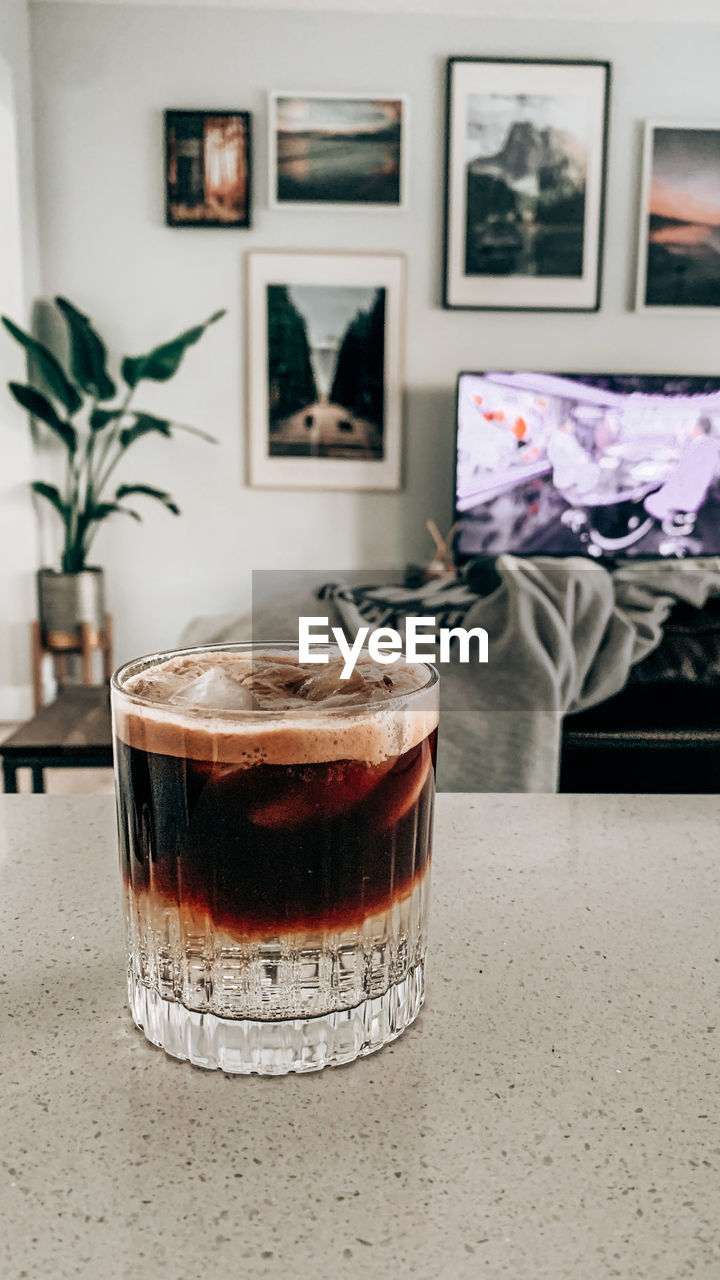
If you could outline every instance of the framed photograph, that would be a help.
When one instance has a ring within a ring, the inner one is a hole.
[[[720,122],[706,125],[648,122],[645,127],[642,193],[641,197],[636,306],[638,310],[688,309],[715,312],[720,308]]]
[[[607,62],[450,58],[447,69],[447,125],[444,304],[448,308],[529,310],[598,310],[600,300],[605,174],[610,68]]]
[[[165,154],[166,222],[171,227],[249,227],[251,204],[251,117],[248,112],[167,110],[165,114]]]
[[[248,364],[249,480],[252,485],[292,488],[399,489],[401,482],[401,361],[404,315],[404,257],[387,254],[253,251],[248,256]]]
[[[369,208],[398,209],[404,207],[406,199],[406,162],[409,101],[401,94],[385,98],[370,95],[318,94],[275,92],[270,95],[269,126],[269,199],[271,207],[315,208],[325,206],[365,210]]]

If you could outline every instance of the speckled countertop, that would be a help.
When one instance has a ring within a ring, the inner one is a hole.
[[[23,1277],[162,1278],[413,1277],[428,1280],[507,1276],[515,1280],[695,1279],[720,1277],[720,858],[720,800],[712,797],[443,796],[439,798],[433,893],[430,984],[427,1004],[415,1027],[377,1056],[308,1076],[266,1080],[210,1074],[170,1060],[134,1030],[124,1004],[123,953],[112,801],[108,798],[8,797],[0,802],[1,1001],[0,1274],[6,1280]]]

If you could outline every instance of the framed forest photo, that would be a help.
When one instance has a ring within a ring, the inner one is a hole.
[[[279,252],[249,252],[247,285],[249,476],[251,485],[296,488],[399,489],[401,479],[401,362],[404,301],[404,258],[396,254]]]
[[[450,58],[447,69],[447,116],[444,305],[450,308],[532,310],[597,310],[600,302],[605,173],[610,68],[608,63],[501,59]]]
[[[704,125],[647,122],[646,126],[640,218],[636,308],[640,310],[698,310],[717,313],[720,306],[720,122]]]
[[[167,110],[165,114],[165,164],[166,224],[173,227],[213,227],[246,228],[250,226],[252,173],[251,156],[251,118],[248,112],[223,111]]]

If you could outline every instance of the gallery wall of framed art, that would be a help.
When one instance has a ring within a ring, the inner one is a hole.
[[[444,225],[442,305],[445,309],[470,311],[595,312],[601,307],[610,97],[611,65],[606,60],[461,56],[446,58]],[[351,253],[311,251],[302,246],[302,222],[298,222],[297,250],[250,252],[247,269],[248,479],[252,486],[397,490],[402,476],[403,261],[399,255],[371,255],[360,242]],[[407,212],[411,105],[407,94],[267,90],[267,202],[270,212]],[[711,309],[720,306],[720,125],[648,122],[645,128],[639,219],[635,305],[638,311]],[[251,227],[252,172],[250,112],[187,110],[165,111],[166,220],[171,227]]]
[[[419,267],[418,243],[431,277],[430,315],[439,327],[443,311],[552,313],[600,311],[605,260],[618,249],[605,243],[606,194],[620,179],[607,160],[612,114],[610,57],[552,57],[550,28],[545,29],[543,56],[516,55],[510,44],[485,56],[437,49],[410,91],[408,77],[375,76],[372,89],[356,73],[341,90],[328,86],[319,64],[287,89],[271,81],[272,57],[253,98],[220,108],[192,101],[163,110],[165,222],[174,235],[184,230],[233,230],[251,239],[235,241],[246,264],[239,289],[246,294],[245,357],[248,475],[251,486],[397,490],[403,483],[404,268],[396,251],[412,226],[416,249],[406,256],[411,287]],[[626,226],[625,243],[636,239],[634,304],[639,312],[713,312],[720,304],[714,209],[705,187],[716,180],[718,125],[677,120],[647,126],[636,226]],[[365,353],[368,386],[337,400],[340,383],[328,366],[371,317],[382,331],[382,355]],[[284,405],[280,359],[282,311],[304,343],[308,395]],[[441,154],[439,179],[434,185],[435,222],[413,202],[411,166]],[[430,114],[424,97],[431,65],[445,81],[445,102]],[[372,259],[384,264],[377,280],[366,275]],[[263,265],[281,276],[260,283]],[[445,215],[439,235],[436,215]],[[347,314],[337,304],[345,295]]]

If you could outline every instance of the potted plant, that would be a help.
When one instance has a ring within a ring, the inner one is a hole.
[[[54,508],[62,523],[63,541],[60,570],[45,567],[38,571],[39,616],[42,633],[78,637],[83,622],[95,631],[102,632],[105,620],[103,571],[88,562],[91,545],[103,521],[119,513],[141,521],[141,514],[124,500],[138,496],[160,502],[175,516],[180,510],[168,492],[145,484],[127,483],[111,486],[116,468],[127,452],[143,437],[153,434],[170,438],[174,430],[186,430],[214,444],[214,438],[192,427],[156,416],[133,406],[136,390],[143,381],[166,382],[175,375],[188,348],[199,341],[206,329],[226,313],[222,311],[144,355],[123,358],[120,391],[108,372],[106,347],[88,318],[65,298],[57,297],[54,301],[66,324],[69,338],[69,370],[65,369],[50,349],[3,315],[2,324],[28,354],[29,383],[9,382],[8,387],[15,400],[62,443],[65,453],[65,476],[61,487],[38,480],[31,489]]]

